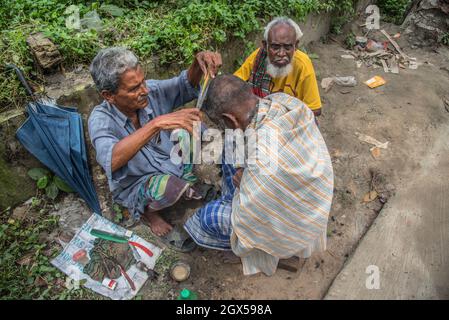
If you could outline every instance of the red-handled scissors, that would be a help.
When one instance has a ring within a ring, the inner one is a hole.
[[[136,247],[141,249],[142,250],[150,257],[154,256],[153,255],[152,251],[146,247],[139,243],[131,241],[129,241],[129,244]]]

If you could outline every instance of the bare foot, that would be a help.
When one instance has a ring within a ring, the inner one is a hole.
[[[162,218],[158,212],[145,212],[143,216],[148,223],[147,225],[148,225],[153,233],[158,236],[164,236],[169,233],[172,229],[173,227]]]

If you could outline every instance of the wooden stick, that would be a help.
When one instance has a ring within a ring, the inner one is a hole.
[[[398,52],[405,60],[409,60],[409,57],[403,53],[400,47],[399,46],[391,37],[384,29],[381,29],[382,34],[386,37],[395,48]]]

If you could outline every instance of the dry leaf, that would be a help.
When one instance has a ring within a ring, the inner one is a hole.
[[[371,153],[374,158],[377,159],[380,157],[381,153],[381,151],[379,147],[375,147],[371,149]]]
[[[336,149],[331,152],[331,157],[336,158],[338,158],[342,156],[342,152],[338,149]]]
[[[388,141],[383,143],[373,138],[373,137],[355,132],[356,135],[360,141],[368,143],[373,145],[379,148],[387,149],[388,147],[389,142]]]
[[[48,286],[48,284],[41,276],[37,276],[34,282],[34,286],[35,285],[39,287],[43,287]]]
[[[34,253],[31,252],[26,254],[18,260],[15,262],[21,266],[28,265],[30,265],[31,264]]]
[[[364,196],[363,202],[370,202],[376,199],[378,195],[378,193],[374,190],[373,190],[369,192]]]

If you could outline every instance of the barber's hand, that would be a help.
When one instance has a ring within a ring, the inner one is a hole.
[[[242,168],[238,168],[232,179],[235,187],[238,188],[240,187],[240,184],[244,169]]]
[[[203,51],[196,54],[195,58],[199,65],[204,75],[206,75],[209,71],[209,74],[213,79],[217,73],[218,73],[219,69],[222,65],[222,59],[220,53],[216,52],[207,51]]]
[[[187,108],[189,109],[184,109],[157,117],[153,120],[155,125],[157,126],[159,130],[168,130],[181,128],[186,129],[189,133],[193,134],[193,122],[201,122],[200,114],[200,110],[196,108]]]

